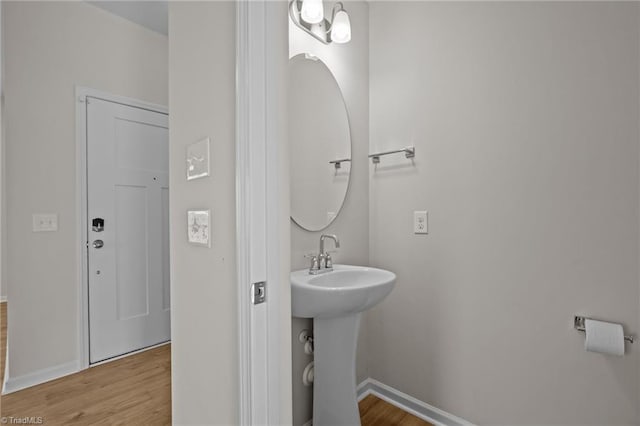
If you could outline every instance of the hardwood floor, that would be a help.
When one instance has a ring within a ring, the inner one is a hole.
[[[397,425],[408,426],[434,426],[427,422],[392,405],[373,395],[369,395],[359,402],[360,413],[362,426],[393,426]]]
[[[171,399],[170,344],[105,364],[69,376],[0,397],[0,411],[2,417],[42,417],[44,425],[56,426],[61,425],[115,425],[158,426],[171,424]],[[434,426],[370,394],[358,404],[363,426]],[[4,368],[6,349],[7,303],[0,303],[0,379],[4,373]]]
[[[94,367],[72,375],[6,395],[1,397],[0,408],[2,417],[42,417],[44,425],[56,426],[61,425],[171,425],[171,400],[170,345],[165,345],[131,356]],[[4,354],[6,330],[6,304],[2,304],[2,360],[4,364]]]

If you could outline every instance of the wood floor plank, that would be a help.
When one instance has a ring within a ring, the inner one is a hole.
[[[362,416],[362,414],[367,412],[375,405],[378,400],[375,396],[370,394],[364,398],[358,403],[361,416]]]
[[[403,419],[402,420],[402,426],[418,426],[431,425],[431,423],[425,421],[415,416],[408,413],[407,413]]]
[[[85,370],[81,372],[4,396],[0,400],[0,412],[3,417],[42,416],[45,425],[112,426],[122,425],[159,426],[171,424],[171,402],[170,345],[164,345],[141,353]],[[370,394],[358,404],[363,426],[434,426]],[[4,371],[6,347],[7,303],[0,303],[0,376]]]
[[[360,413],[362,426],[434,426],[434,425],[419,418],[373,395],[369,395],[359,402]]]
[[[171,425],[171,402],[170,345],[165,345],[160,347],[91,368],[78,373],[7,395],[3,396],[0,409],[3,417],[41,416],[47,425]]]

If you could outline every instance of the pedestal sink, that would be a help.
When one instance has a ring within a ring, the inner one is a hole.
[[[294,317],[314,318],[314,377],[313,426],[361,425],[357,402],[356,389],[355,364],[358,331],[361,313],[381,302],[392,290],[395,284],[396,277],[394,273],[380,269],[345,265],[334,265],[333,271],[317,275],[310,275],[308,270],[291,272],[292,298],[292,312]]]

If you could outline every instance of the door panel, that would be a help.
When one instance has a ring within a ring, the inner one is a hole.
[[[115,268],[118,320],[124,320],[138,316],[148,315],[149,307],[148,264],[144,260],[148,259],[147,208],[147,187],[116,185],[115,210],[115,247],[116,257]]]
[[[169,188],[166,187],[161,188],[162,208],[162,245],[161,243],[162,251],[162,266],[163,298],[163,309],[168,311],[170,308],[170,259],[169,254],[170,250],[169,239],[169,206]]]
[[[164,114],[93,98],[87,98],[87,146],[88,234],[90,363],[97,362],[166,341],[170,339],[169,282],[169,263],[168,117]],[[91,228],[93,218],[104,218],[104,229],[99,233]],[[99,249],[92,244],[100,239],[104,244]]]
[[[164,127],[159,127],[149,123],[144,123],[127,120],[118,117],[115,121],[117,166],[122,169],[156,171],[168,171],[168,157],[167,153],[161,152],[157,149],[158,140],[166,138],[167,129]]]

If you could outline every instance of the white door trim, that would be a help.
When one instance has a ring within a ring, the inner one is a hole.
[[[88,283],[87,210],[87,178],[86,174],[87,166],[87,131],[86,124],[87,118],[86,101],[87,97],[91,97],[157,112],[168,114],[168,107],[146,102],[131,98],[112,94],[81,86],[75,86],[76,110],[76,210],[76,233],[77,289],[78,324],[77,337],[77,356],[79,368],[84,369],[89,368],[89,324]]]
[[[278,164],[280,136],[276,116],[280,106],[278,98],[281,94],[276,81],[282,70],[278,61],[279,53],[287,38],[277,31],[279,10],[267,0],[239,0],[237,6],[236,41],[237,45],[236,70],[236,193],[237,259],[239,342],[239,425],[281,425],[291,420],[284,399],[291,396],[283,390],[287,386],[281,379],[288,377],[279,365],[280,360],[290,358],[289,348],[282,346],[285,325],[281,319],[282,306],[281,283],[288,278],[281,269],[281,241],[283,233],[282,223],[289,225],[288,221],[280,221],[281,210],[278,183],[282,165]],[[267,281],[266,302],[259,305],[252,305],[251,283]]]

